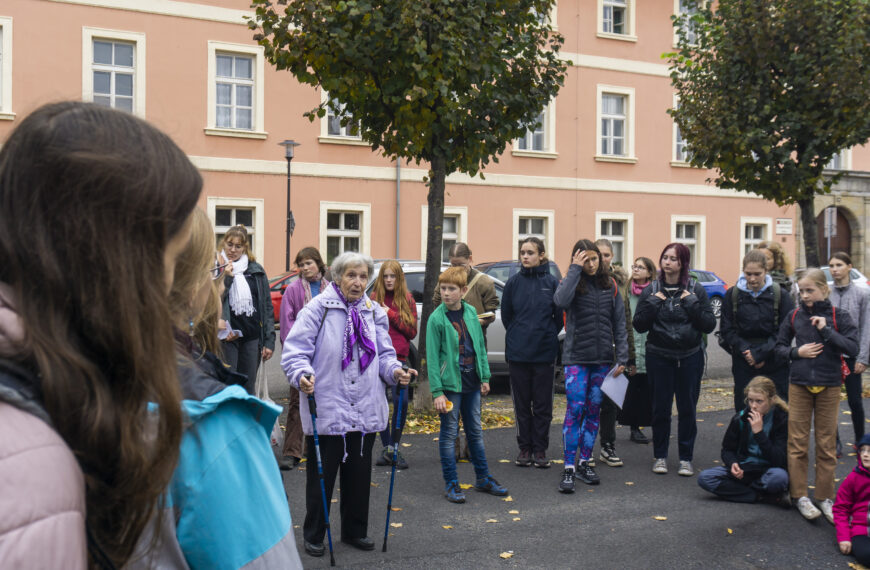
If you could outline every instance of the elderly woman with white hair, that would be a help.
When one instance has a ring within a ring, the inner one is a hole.
[[[328,505],[330,504],[336,477],[340,472],[341,541],[363,550],[373,550],[374,542],[367,534],[373,444],[376,434],[387,427],[388,406],[383,385],[408,384],[411,375],[403,370],[390,340],[388,316],[382,307],[368,298],[364,291],[373,272],[372,257],[349,251],[336,257],[331,268],[334,281],[299,312],[294,326],[284,343],[281,365],[291,385],[303,393],[300,402],[309,468],[306,472],[306,516],[303,526],[304,548],[311,556],[322,556],[325,552],[323,540],[326,529],[316,463],[312,425],[305,395],[315,394],[317,404],[317,428]]]

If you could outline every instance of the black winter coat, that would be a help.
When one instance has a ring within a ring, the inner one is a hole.
[[[836,311],[836,329],[833,325],[833,308],[829,300],[814,302],[812,308],[808,308],[802,302],[798,308],[791,312],[781,324],[775,350],[778,359],[782,361],[791,360],[790,375],[790,383],[807,386],[839,386],[842,381],[840,356],[844,354],[853,359],[858,353],[858,328],[846,311]],[[798,347],[809,343],[823,343],[824,347],[821,353],[814,358],[803,358],[798,355]],[[811,316],[823,316],[827,325],[820,331],[810,321]],[[792,347],[793,338],[796,346]]]
[[[744,464],[745,460],[749,457],[748,448],[751,429],[749,422],[744,416],[744,411],[733,416],[724,436],[722,444],[721,457],[724,467],[730,472],[733,463],[739,463],[742,469],[749,471],[758,470],[760,466],[752,464]],[[787,468],[788,414],[776,405],[772,408],[773,422],[769,436],[762,431],[754,435],[756,442],[761,449],[762,457],[770,463],[770,467]]]
[[[567,311],[566,332],[563,346],[562,363],[566,365],[576,364],[591,365],[614,364],[614,355],[616,363],[624,365],[628,363],[628,351],[624,302],[613,280],[609,288],[601,289],[589,277],[584,275],[581,266],[572,264],[555,292],[554,301],[557,307]],[[586,280],[586,293],[581,295],[575,292],[581,278]]]
[[[660,291],[667,296],[660,281],[655,281],[641,293],[633,319],[633,325],[636,331],[641,333],[648,332],[646,347],[647,353],[653,353],[667,358],[680,359],[696,353],[701,347],[702,333],[710,333],[715,329],[716,321],[711,305],[703,286],[692,280],[693,286],[689,295],[681,300],[682,288],[665,300],[659,298],[653,293]]]
[[[501,316],[505,329],[505,358],[509,361],[527,363],[554,363],[558,352],[558,336],[561,325],[561,312],[556,308],[553,298],[559,282],[549,271],[547,264],[532,268],[523,268],[509,279],[505,285],[501,301]]]
[[[720,323],[720,333],[733,348],[732,358],[744,361],[743,351],[749,350],[756,363],[772,362],[777,337],[781,323],[788,318],[795,306],[788,291],[780,289],[781,294],[778,315],[778,321],[774,322],[777,316],[774,307],[775,298],[773,288],[781,286],[774,282],[756,297],[746,291],[738,289],[736,320],[733,303],[733,290],[736,285],[728,290],[725,296]]]

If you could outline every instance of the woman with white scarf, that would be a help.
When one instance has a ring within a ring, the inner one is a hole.
[[[238,225],[230,228],[224,236],[222,244],[222,256],[225,261],[232,264],[232,276],[227,276],[225,283],[228,290],[223,305],[223,315],[232,332],[222,343],[225,361],[234,371],[247,376],[248,380],[244,387],[249,393],[253,394],[260,359],[267,360],[272,356],[275,343],[274,318],[267,277],[264,268],[254,260],[244,226]]]

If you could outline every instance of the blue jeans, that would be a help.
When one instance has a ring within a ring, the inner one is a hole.
[[[667,458],[671,428],[672,403],[676,399],[678,415],[678,448],[680,460],[691,461],[697,432],[696,411],[704,365],[704,354],[701,349],[695,353],[679,360],[663,357],[648,351],[646,355],[647,374],[653,391],[653,419],[652,423],[654,458]]]
[[[446,483],[458,480],[457,476],[455,454],[455,441],[458,434],[458,429],[460,414],[463,422],[472,462],[477,479],[483,479],[489,475],[482,434],[480,404],[481,395],[479,391],[460,393],[445,392],[444,395],[453,403],[453,409],[445,414],[440,414],[441,424],[439,439],[439,447],[443,476]]]
[[[735,479],[724,466],[718,466],[702,471],[698,476],[698,483],[701,488],[729,501],[749,503],[756,501],[758,494],[779,495],[788,490],[789,482],[788,474],[783,468],[770,467],[761,475],[753,478],[750,473],[745,474],[743,479]]]

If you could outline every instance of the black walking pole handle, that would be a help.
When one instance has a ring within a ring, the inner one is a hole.
[[[317,415],[315,398],[313,393],[307,395],[309,411],[312,416],[316,418]],[[310,380],[312,374],[304,374],[303,377]]]

